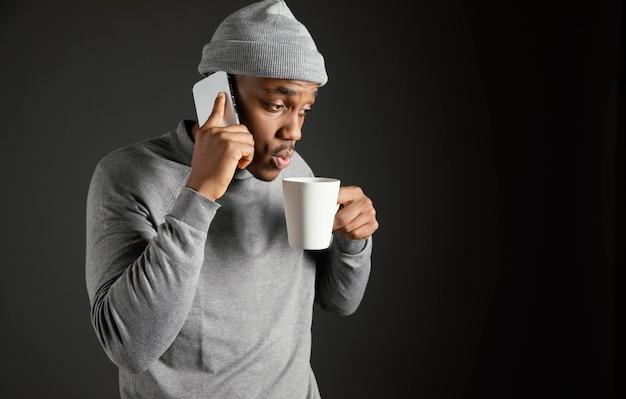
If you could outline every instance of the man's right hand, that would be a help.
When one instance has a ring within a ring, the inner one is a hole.
[[[197,123],[193,129],[193,134],[195,143],[191,163],[191,173],[186,185],[209,199],[214,201],[223,196],[232,180],[237,167],[242,169],[248,166],[254,157],[254,142],[253,137],[245,125],[240,125],[221,126],[226,102],[225,93],[219,93],[215,100],[213,110],[207,121],[200,128]]]

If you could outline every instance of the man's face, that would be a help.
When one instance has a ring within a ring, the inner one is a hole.
[[[254,157],[247,170],[259,179],[267,181],[275,180],[281,170],[289,166],[296,142],[301,138],[305,116],[315,102],[319,84],[305,81],[264,78],[236,75],[234,80],[237,97],[237,107],[241,123],[247,126],[254,138],[255,144],[255,150]]]

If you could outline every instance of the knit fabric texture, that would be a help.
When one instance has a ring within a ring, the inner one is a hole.
[[[216,30],[210,42],[203,47],[202,56],[198,69],[199,73],[204,76],[222,70],[228,73],[260,77],[301,80],[319,83],[322,87],[328,80],[324,59],[317,47],[308,29],[296,19],[284,0],[263,0],[242,8],[225,18]]]

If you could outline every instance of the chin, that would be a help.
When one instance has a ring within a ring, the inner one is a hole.
[[[248,171],[256,178],[263,181],[272,181],[274,180],[278,177],[280,173],[280,169],[264,169],[252,168],[248,168]]]

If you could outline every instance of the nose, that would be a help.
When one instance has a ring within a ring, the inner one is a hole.
[[[302,130],[301,132],[302,124],[301,119],[297,113],[293,113],[285,116],[283,123],[278,132],[278,137],[285,140],[296,141],[300,140],[302,135]]]

